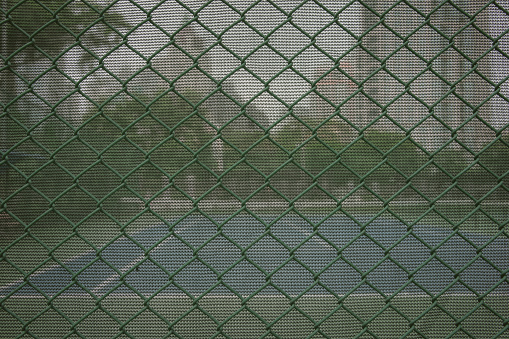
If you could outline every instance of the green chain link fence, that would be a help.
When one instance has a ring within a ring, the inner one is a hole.
[[[509,338],[509,191],[505,182],[509,169],[509,1],[360,1],[186,1],[0,0],[1,89],[0,94],[0,338]]]

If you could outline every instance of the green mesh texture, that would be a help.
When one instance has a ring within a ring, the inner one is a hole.
[[[509,1],[374,1],[248,1],[232,0],[192,1],[0,0],[0,338],[509,338],[509,185]]]

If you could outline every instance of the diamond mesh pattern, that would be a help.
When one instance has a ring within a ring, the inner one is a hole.
[[[5,338],[509,338],[509,189],[505,181],[509,172],[509,1],[363,1],[244,1],[234,0],[188,1],[0,0],[0,155],[0,334]]]

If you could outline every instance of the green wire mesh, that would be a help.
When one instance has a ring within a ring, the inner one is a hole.
[[[509,191],[505,181],[509,171],[509,1],[373,1],[260,1],[221,0],[201,1],[0,0],[0,155],[0,338],[509,338]]]

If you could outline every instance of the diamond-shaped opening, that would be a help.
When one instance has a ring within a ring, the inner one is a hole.
[[[387,105],[391,101],[399,94],[404,90],[404,86],[386,72],[380,71],[366,82],[364,86],[367,94],[371,96],[376,102],[383,105]]]
[[[477,211],[466,220],[466,221],[459,225],[459,230],[463,236],[464,236],[472,242],[477,246],[483,246],[487,241],[487,236],[493,236],[498,232],[499,226],[489,218],[486,214],[481,211]]]
[[[303,51],[294,56],[292,60],[293,68],[299,71],[299,73],[303,75],[303,78],[306,78],[310,80],[314,80],[317,76],[321,69],[323,74],[323,69],[329,69],[333,67],[334,63],[330,56],[326,56],[324,53],[314,46],[310,46]],[[312,64],[309,62],[312,61]],[[340,62],[343,64],[343,61]]]
[[[272,139],[281,146],[283,146],[287,151],[292,151],[306,140],[310,138],[312,134],[310,130],[296,119],[290,116],[286,118],[282,121],[276,125],[275,130],[273,135],[272,133]]]
[[[502,279],[500,271],[499,271],[494,268],[483,259],[479,258],[473,263],[468,266],[461,274],[461,278],[463,282],[480,294],[484,294],[485,293]]]
[[[232,24],[239,19],[239,14],[233,10],[227,5],[221,1],[214,1],[207,4],[205,8],[199,12],[199,21],[205,25],[209,29],[213,31],[214,33],[219,34],[229,27]],[[219,12],[222,15],[218,16]]]
[[[424,26],[415,33],[409,38],[409,47],[415,51],[424,58],[428,60],[432,58],[437,54],[443,50],[448,44],[448,40],[443,37],[433,29],[429,26]]]
[[[112,96],[121,91],[123,88],[122,84],[119,81],[102,69],[99,69],[90,75],[82,82],[81,91],[85,95],[97,105],[103,103]]]
[[[424,22],[424,18],[404,3],[399,3],[396,7],[392,8],[390,12],[384,17],[384,22],[390,26],[394,30],[399,34],[405,37],[407,36]]]
[[[97,310],[90,314],[84,319],[76,326],[76,330],[82,335],[88,337],[92,337],[97,334],[112,337],[119,334],[119,323],[102,310]],[[65,329],[67,327],[63,325],[61,328]],[[44,326],[40,326],[40,328],[45,328]]]
[[[435,205],[436,210],[442,213],[446,217],[453,222],[456,223],[460,221],[465,217],[475,208],[475,204],[473,200],[457,188],[453,188],[440,198]]]
[[[380,337],[387,337],[394,336],[400,338],[404,336],[408,330],[409,325],[409,321],[400,314],[390,307],[385,310],[369,323],[368,328],[376,335]],[[387,324],[392,324],[388,327]]]
[[[71,331],[68,320],[56,311],[51,308],[42,313],[37,315],[30,323],[26,329],[35,336],[47,336],[56,338],[59,337],[65,337]],[[108,330],[104,327],[105,333],[109,333],[109,335],[114,335],[116,331]],[[98,322],[102,326],[106,322]],[[48,324],[52,324],[52,326],[48,326]],[[114,321],[110,318],[112,322]],[[93,317],[93,313],[91,316]]]
[[[491,4],[480,13],[476,18],[476,24],[480,27],[493,38],[498,38],[505,31],[504,28],[505,25],[502,23],[507,23],[509,20],[509,16],[501,9],[505,9],[507,11],[508,6],[501,3],[496,4]],[[490,25],[490,23],[493,18],[497,18],[496,20],[502,24],[496,25]],[[484,27],[490,27],[489,31],[484,30]]]
[[[429,293],[437,294],[443,291],[454,279],[454,274],[451,270],[435,259],[432,259],[414,275],[415,281],[425,288]]]
[[[418,97],[426,103],[426,104],[431,105],[437,102],[449,89],[446,83],[444,82],[430,71],[427,71],[414,81],[413,81],[411,85],[411,89],[412,93]]]
[[[362,128],[372,121],[382,113],[382,109],[372,101],[362,94],[359,93],[352,98],[343,105],[340,111],[341,114],[358,128]]]
[[[342,295],[347,293],[358,284],[361,280],[361,275],[353,268],[348,264],[342,260],[339,260],[332,265],[328,268],[324,272],[320,274],[320,282],[330,289],[335,293]]]
[[[276,99],[270,94],[265,92],[258,96],[248,105],[247,110],[249,116],[255,120],[261,125],[265,128],[267,128],[278,119],[282,117],[286,113],[287,109],[283,104]]]
[[[121,41],[122,37],[120,35],[105,24],[101,22],[95,24],[92,28],[87,30],[81,37],[81,45],[86,49],[90,50],[100,58],[109,52],[114,45],[115,41],[117,43]],[[98,44],[97,43],[98,38],[108,37],[108,43],[102,44],[104,43]]]
[[[146,69],[139,73],[127,83],[127,89],[138,97],[142,98],[142,99],[146,105],[151,101],[155,99],[162,91],[169,88],[169,83],[153,71],[148,69]],[[146,111],[144,108],[141,110]],[[136,105],[142,107],[144,106],[138,105]]]
[[[173,175],[179,170],[187,164],[193,160],[193,155],[185,148],[179,143],[174,140],[169,140],[160,146],[153,152],[150,155],[151,162],[159,167],[163,170],[169,175]],[[135,161],[138,160],[134,158],[132,162],[126,163],[134,167],[142,161]]]
[[[259,236],[263,234],[265,230],[265,225],[264,225],[252,215],[246,212],[242,212],[231,219],[227,223],[222,226],[222,233],[231,239],[236,243],[241,246],[245,248],[256,240]]]
[[[222,40],[223,44],[239,57],[243,58],[249,53],[257,47],[263,43],[263,38],[261,37],[254,31],[244,23],[239,23],[230,29],[222,36]],[[250,10],[247,15],[248,16],[252,13],[256,13],[256,11]],[[259,13],[265,15],[269,15],[272,13],[268,12],[263,13]],[[243,43],[239,43],[239,37],[243,37],[242,42]],[[271,21],[263,19],[263,23]]]
[[[474,156],[454,141],[444,148],[433,157],[434,163],[438,165],[451,175],[455,176],[466,168],[470,164],[474,161]]]
[[[178,284],[190,294],[194,296],[198,296],[202,294],[213,285],[217,282],[217,275],[209,268],[199,261],[196,260],[191,263],[186,265],[174,278],[175,282]]]
[[[46,119],[44,122],[34,129],[34,135],[37,141],[45,147],[51,151],[55,150],[73,136],[74,132],[67,125],[54,115]]]
[[[265,275],[261,271],[248,261],[243,260],[230,270],[223,276],[222,280],[226,284],[232,288],[238,293],[245,297],[251,295],[266,283],[266,279]],[[253,260],[256,264],[261,265],[257,260]],[[247,255],[249,256],[252,260],[251,255]]]
[[[251,120],[244,116],[242,116],[232,121],[228,126],[223,129],[222,133],[223,139],[230,143],[241,150],[244,151],[257,141],[264,136],[264,131],[254,124]]]
[[[317,135],[320,140],[336,151],[340,151],[347,145],[353,141],[358,135],[356,130],[339,117],[333,117],[320,127],[317,131]]]
[[[267,34],[283,22],[287,17],[272,5],[267,2],[260,2],[246,13],[246,20],[265,36]]]
[[[50,164],[37,173],[31,180],[33,187],[37,189],[49,199],[53,199],[74,183],[73,178],[66,173],[61,168],[54,164]]]
[[[419,143],[421,146],[429,152],[435,152],[439,148],[443,146],[451,137],[451,131],[445,127],[439,122],[435,118],[429,117],[417,127],[412,131],[412,139]],[[430,133],[431,130],[434,133]]]
[[[168,326],[165,319],[157,315],[150,310],[146,309],[143,313],[137,315],[134,319],[130,320],[125,328],[127,333],[134,337],[139,338],[147,337],[156,338],[161,338],[168,335]],[[138,308],[141,309],[143,306],[140,305]]]
[[[308,44],[309,39],[302,33],[298,30],[290,23],[287,23],[277,29],[269,38],[269,42],[272,47],[277,50],[286,57],[290,58],[296,54]]]
[[[266,175],[271,173],[288,160],[288,155],[284,152],[271,141],[267,139],[265,139],[253,148],[249,152],[246,157],[249,163],[255,166],[255,167]],[[266,157],[269,153],[271,157]]]
[[[463,328],[475,337],[496,337],[501,331],[505,333],[503,320],[498,316],[493,313],[493,311],[483,306],[482,306],[477,309],[467,318],[461,323]],[[488,326],[480,326],[480,324],[491,324]]]
[[[507,237],[500,236],[495,240],[493,241],[485,247],[482,251],[483,257],[490,261],[500,270],[506,270],[509,268],[509,264],[505,258],[504,252],[509,248]],[[472,233],[471,239],[474,235],[476,236],[474,240],[477,246],[485,245],[484,244],[489,241],[487,235],[486,237],[477,235],[480,233]],[[493,230],[490,235],[490,236],[494,234],[496,229],[497,229],[496,224],[492,222],[485,222],[483,226],[483,235],[488,233],[490,227]],[[507,285],[506,288],[507,291]]]
[[[505,305],[506,303],[499,297],[502,295],[506,295],[509,291],[507,284],[501,284],[489,294],[484,297],[483,300],[484,304],[488,306],[493,310],[500,315],[505,318],[509,318],[509,309]]]
[[[465,71],[470,68],[470,63],[462,55],[452,48],[448,48],[448,49],[442,52],[433,62],[433,70],[440,74],[444,78],[451,83],[456,82],[462,75],[463,77]]]
[[[394,45],[399,46],[403,41],[388,29],[381,24],[379,24],[366,35],[362,38],[363,46],[376,56],[381,59],[385,58],[394,51]],[[368,25],[369,27],[377,22],[373,22],[365,21],[370,23]],[[380,44],[379,41],[384,41],[387,43]],[[405,16],[405,22],[408,22],[407,19]]]
[[[429,209],[428,201],[426,200],[412,188],[407,188],[402,192],[393,200],[389,204],[390,210],[400,217],[404,221],[408,223],[412,223],[414,221]]]
[[[453,229],[453,225],[437,213],[434,211],[430,212],[420,220],[418,224],[412,226],[412,229],[415,234],[426,243],[431,246],[436,246],[452,233]]]
[[[105,211],[106,211],[119,221],[124,223],[128,221],[142,211],[145,206],[144,205],[141,199],[129,190],[125,188],[121,188],[109,197],[103,202],[103,207]]]
[[[224,186],[226,187],[242,199],[246,198],[255,191],[261,186],[265,183],[265,179],[258,173],[249,166],[245,164],[239,164],[231,171],[224,177],[222,181]]]
[[[62,119],[74,128],[80,127],[83,121],[82,117],[90,111],[91,107],[90,102],[84,97],[80,93],[75,93],[67,98],[56,107],[56,115]]]
[[[263,46],[250,56],[246,61],[246,65],[248,69],[252,71],[263,80],[267,81],[274,76],[283,69],[287,65],[287,61],[283,59],[280,55],[276,54],[273,50],[266,46]]]
[[[38,79],[33,86],[36,93],[42,97],[48,102],[52,105],[54,105],[70,92],[74,90],[75,87],[74,84],[61,73],[56,70],[51,70]]]
[[[266,331],[265,327],[265,323],[260,320],[256,315],[247,310],[243,310],[238,313],[231,319],[227,323],[223,325],[222,329],[224,333],[231,337],[242,338],[256,338],[263,337]],[[236,304],[238,305],[227,307],[232,311],[235,309],[240,309],[240,303]]]
[[[392,214],[388,212],[384,212],[374,220],[369,223],[366,227],[367,233],[374,239],[383,246],[387,248],[395,243],[404,236],[407,231],[407,226],[402,223],[394,218]]]
[[[85,174],[80,177],[79,180],[80,185],[97,199],[102,199],[106,195],[116,188],[121,184],[120,178],[108,168],[102,164],[98,164],[93,167],[87,170]]]
[[[159,191],[168,184],[168,180],[166,176],[159,169],[155,167],[151,164],[146,164],[134,170],[136,171],[130,175],[125,182],[133,189],[139,194],[147,198],[152,197]]]
[[[289,251],[281,245],[281,243],[277,241],[272,237],[267,235],[258,241],[252,246],[251,246],[247,252],[247,256],[249,259],[268,273],[273,271],[289,258]]]
[[[133,267],[124,267],[122,271],[124,272],[135,266],[135,270],[130,272],[125,279],[126,282],[139,293],[143,294],[145,296],[150,296],[157,292],[161,288],[168,283],[168,275],[160,268],[150,261],[148,260],[140,264],[131,262],[129,265],[133,264]],[[150,280],[145,278],[150,275]]]
[[[472,110],[454,95],[448,95],[447,97],[442,99],[437,105],[434,110],[435,115],[442,120],[445,124],[451,128],[457,128],[460,124],[464,123],[466,119],[472,115]],[[471,142],[466,144],[472,144]]]
[[[7,208],[12,214],[16,216],[24,222],[28,224],[45,212],[50,207],[48,201],[35,191],[30,188],[26,188],[19,191],[12,198],[7,201]]]
[[[320,224],[318,229],[320,235],[338,247],[341,248],[354,238],[360,231],[359,225],[342,213],[338,212],[326,220]]]
[[[33,270],[45,261],[48,256],[48,251],[39,241],[34,239],[33,237],[27,236],[22,239],[17,241],[17,243],[9,248],[5,253],[7,259],[19,268],[25,272],[25,274]],[[26,254],[27,249],[30,249],[31,255]]]
[[[275,273],[272,277],[272,282],[277,286],[288,294],[292,296],[296,296],[302,293],[306,289],[310,287],[314,283],[313,274],[306,269],[298,263],[296,261],[292,260],[285,265]]]
[[[457,328],[455,321],[448,312],[444,312],[441,308],[435,306],[419,319],[415,324],[416,328],[422,333],[428,336],[440,338],[441,337],[446,337],[456,330]],[[442,308],[444,303],[447,304],[448,300],[446,299],[443,303],[439,303]],[[440,322],[440,326],[430,326],[430,324],[436,324]]]
[[[149,23],[146,23],[141,26],[137,28],[134,32],[129,35],[129,45],[138,52],[147,58],[153,55],[166,44],[170,42],[171,38],[167,35],[163,33],[160,29]],[[191,39],[195,38],[194,36],[189,38]]]
[[[420,72],[426,67],[426,63],[420,59],[407,49],[407,48],[403,48],[390,57],[387,61],[387,69],[397,77],[401,80],[407,82],[413,79]],[[394,105],[392,103],[391,107]],[[404,95],[408,96],[407,94]]]
[[[107,216],[101,212],[95,214],[81,224],[79,226],[77,229],[78,233],[95,246],[99,248],[105,245],[110,241],[117,237],[120,233],[120,226],[113,221]]]
[[[9,115],[19,123],[28,128],[32,127],[41,120],[50,114],[51,114],[51,108],[35,95],[32,93],[28,93],[17,100],[17,102],[8,108]],[[11,132],[15,132],[15,123],[9,119],[1,124],[10,128],[9,135],[11,135]],[[8,99],[4,102],[10,102],[9,97]],[[25,130],[24,133],[26,135]]]
[[[232,243],[227,239],[221,236],[214,239],[208,243],[205,247],[201,248],[198,255],[203,260],[209,265],[213,267],[217,271],[221,273],[229,269],[241,256],[241,252],[239,248]]]
[[[241,113],[241,108],[230,98],[224,94],[220,92],[216,92],[205,101],[201,106],[206,112],[205,116],[210,120],[212,124],[219,128],[226,124],[229,121]],[[237,100],[237,99],[234,95],[232,99]]]
[[[166,47],[157,54],[151,61],[153,70],[159,73],[163,76],[170,81],[172,81],[183,72],[188,69],[193,65],[192,59],[176,47],[172,45]]]
[[[306,2],[301,6],[294,12],[292,14],[292,22],[297,26],[306,32],[307,34],[312,35],[316,34],[317,31],[322,28],[321,25],[317,25],[318,22],[332,21],[334,20],[333,16],[315,3],[313,2]]]
[[[317,88],[317,92],[333,103],[335,105],[341,104],[345,100],[357,90],[357,85],[345,75],[340,72],[337,68],[330,72],[329,72],[332,67],[317,69],[315,74],[311,79],[315,81],[320,77],[322,77],[316,84]],[[329,103],[317,99],[318,103],[318,107],[326,110],[334,112]],[[344,69],[348,72],[351,68],[349,64],[340,64],[339,68]]]
[[[489,124],[493,127],[497,129],[502,129],[507,122],[506,119],[507,113],[509,109],[509,102],[503,99],[499,96],[495,95],[480,107],[478,111],[478,116],[482,118]]]
[[[465,100],[473,106],[477,106],[487,99],[489,95],[491,95],[494,89],[490,84],[478,75],[474,73],[470,73],[467,77],[464,78],[456,85],[457,89],[456,93]],[[475,91],[471,89],[475,87]]]
[[[289,208],[289,203],[278,194],[274,190],[269,187],[266,187],[260,191],[246,202],[246,205],[250,211],[252,211],[260,218],[266,222],[271,222]]]
[[[123,140],[115,144],[106,151],[102,156],[105,163],[123,176],[131,171],[139,164],[145,160],[145,156],[135,147],[127,141]],[[153,152],[151,155],[151,161],[153,158]]]
[[[124,227],[124,231],[128,236],[132,238],[143,247],[146,248],[152,246],[162,238],[169,234],[171,225],[174,222],[175,218],[160,220],[161,216],[159,216],[152,211],[147,211]]]
[[[351,336],[352,333],[360,333],[362,330],[362,322],[360,321],[350,313],[343,308],[337,310],[320,324],[320,331],[327,336],[331,337],[338,336],[344,338]],[[319,319],[314,319],[317,321],[325,318],[331,312],[328,312]]]
[[[350,245],[342,252],[344,257],[352,264],[362,271],[365,272],[374,266],[379,261],[384,257],[384,253],[382,249],[371,240],[365,236],[362,236]]]
[[[88,168],[91,164],[97,160],[97,154],[93,152],[86,146],[81,142],[77,140],[74,140],[61,149],[56,154],[54,158],[59,165],[61,165],[74,175],[76,175],[80,173],[84,170]],[[74,156],[79,153],[79,157]]]
[[[193,252],[191,248],[176,237],[172,235],[166,239],[150,252],[150,257],[157,263],[162,266],[171,273],[175,272],[193,258]],[[159,233],[158,238],[154,241],[160,241],[165,234]],[[181,230],[174,232],[181,237]]]
[[[2,163],[2,171],[4,166],[8,166],[12,174],[16,169],[28,176],[50,160],[49,156],[45,150],[31,140],[24,142],[7,154],[7,162]],[[9,139],[17,136],[9,133]],[[5,145],[11,148],[15,143],[14,141],[11,145]],[[26,132],[24,132],[22,137],[26,136]],[[6,151],[4,148],[2,151]]]
[[[456,44],[461,50],[464,53],[470,58],[474,60],[482,56],[483,53],[492,47],[492,41],[488,38],[482,33],[471,25],[470,25],[460,33],[456,35],[454,39]],[[481,26],[484,32],[488,31],[489,32],[491,28]],[[468,21],[468,18],[465,19],[465,25]],[[472,48],[475,43],[476,48]]]
[[[362,188],[358,189],[352,194],[342,203],[343,208],[346,212],[354,215],[359,220],[363,222],[368,221],[367,213],[368,216],[373,215],[379,212],[383,207],[383,202],[365,188],[361,187]],[[352,191],[354,187],[351,186]]]
[[[348,3],[347,7],[345,2],[338,2],[337,5],[341,5],[341,9],[346,8],[339,14],[338,19],[339,22],[348,29],[354,34],[359,35],[363,33],[367,29],[379,21],[379,18],[360,3],[356,2],[349,4]],[[360,18],[362,16],[366,23],[371,23],[368,25],[362,25],[360,20],[351,20],[351,18]],[[327,6],[329,5],[327,2]]]
[[[98,207],[98,203],[87,194],[85,194],[80,188],[75,188],[66,193],[66,194],[56,201],[55,205],[55,209],[64,215],[68,218],[75,223],[81,220],[87,216],[91,213]]]
[[[139,69],[146,65],[146,61],[137,54],[130,48],[124,45],[116,48],[116,49],[103,60],[104,64],[106,68],[117,76],[123,81],[125,81],[130,77],[134,75]],[[126,66],[127,62],[129,66]]]
[[[60,216],[54,212],[50,212],[30,226],[30,234],[34,235],[40,241],[50,248],[56,247],[60,242],[65,240],[72,232],[72,229],[68,222],[66,221]]]
[[[212,221],[201,213],[197,212],[194,212],[182,220],[176,225],[174,227],[174,232],[181,238],[189,244],[187,245],[195,248],[201,246],[205,242],[217,234],[218,230],[218,226]]]
[[[366,179],[366,185],[383,198],[387,199],[391,197],[401,189],[405,184],[405,178],[399,173],[389,166],[384,164],[376,170],[369,176]]]
[[[364,175],[371,170],[383,160],[382,155],[378,152],[371,146],[363,140],[358,141],[346,151],[341,155],[342,163],[349,167],[359,175]]]
[[[481,153],[480,157],[480,163],[490,171],[494,173],[495,175],[500,176],[506,173],[509,169],[509,165],[507,161],[507,152],[509,151],[509,147],[507,146],[509,138],[503,136],[502,140],[505,142],[499,140],[494,143]]]
[[[208,170],[201,166],[196,163],[188,167],[182,172],[178,174],[175,178],[175,184],[179,189],[184,191],[194,199],[196,199],[202,195],[209,190],[212,186],[216,184],[216,179]]]
[[[315,273],[317,273],[324,268],[337,257],[337,252],[335,248],[318,236],[314,236],[303,244],[295,253],[296,258],[303,263]]]
[[[317,187],[313,187],[312,189],[307,192],[295,202],[294,206],[302,213],[309,218],[317,214],[324,215],[328,214],[336,208],[337,204],[332,198]]]
[[[390,254],[391,258],[395,260],[409,271],[413,271],[419,267],[426,260],[430,257],[430,249],[424,245],[421,241],[417,240],[414,236],[410,235],[402,240],[396,247],[391,250]]]
[[[184,317],[176,324],[172,328],[180,338],[190,338],[209,337],[217,332],[217,326],[216,322],[207,315],[201,311],[195,309],[189,313]],[[189,309],[193,306],[191,305],[186,309]]]
[[[271,184],[273,188],[277,190],[287,198],[289,199],[293,199],[299,194],[312,184],[312,179],[309,175],[304,172],[297,166],[293,164],[288,164],[282,169],[277,172],[271,179]]]
[[[223,91],[228,94],[232,96],[235,100],[241,104],[245,104],[248,100],[253,100],[257,97],[263,93],[261,93],[264,89],[264,85],[256,78],[244,69],[240,69],[230,76],[228,78],[222,85]],[[238,92],[234,89],[241,83],[245,84],[241,93]]]
[[[316,38],[316,42],[319,48],[323,50],[328,54],[334,58],[337,58],[343,54],[357,42],[357,40],[341,28],[336,24],[333,24],[321,32]],[[315,21],[309,21],[310,25],[312,23],[320,22],[322,19]],[[340,22],[343,24],[346,22]]]
[[[188,119],[178,127],[175,131],[175,136],[179,141],[195,151],[199,150],[201,148],[213,138],[214,129],[209,125],[202,119],[195,115]]]
[[[319,173],[328,166],[336,160],[336,155],[319,141],[314,139],[309,141],[294,154],[294,158],[299,165],[310,172],[315,175]]]
[[[208,44],[217,39],[207,30],[200,25],[193,23],[184,26],[175,36],[175,44],[187,54],[191,55],[194,58],[198,57],[199,54],[203,53],[206,48],[208,48]],[[200,62],[204,63],[208,62],[203,57],[200,57]]]
[[[353,51],[349,52],[342,60],[341,64],[346,66],[341,68],[356,80],[361,81],[367,77],[375,70],[381,66],[380,62],[361,48],[357,46]],[[354,65],[362,65],[362,67],[357,67]]]
[[[440,31],[448,36],[451,36],[468,24],[468,17],[466,16],[449,3],[446,3],[443,5],[431,15],[431,24],[439,29]]]
[[[454,235],[438,248],[436,252],[439,258],[446,263],[456,271],[462,268],[469,263],[469,261],[475,258],[476,254],[476,248],[471,245],[461,237],[458,235]]]
[[[400,97],[387,108],[388,115],[404,128],[409,129],[414,126],[428,114],[428,109],[424,105],[408,94],[404,94],[404,95]],[[410,110],[413,114],[407,114]]]
[[[301,336],[301,335],[308,336],[312,334],[315,331],[314,324],[310,319],[295,309],[293,309],[273,325],[271,327],[271,331],[275,332],[279,337],[287,335],[288,337],[295,338]]]

